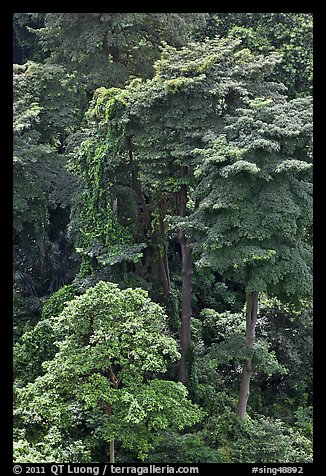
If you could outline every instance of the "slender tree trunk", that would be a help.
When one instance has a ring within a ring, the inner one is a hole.
[[[186,384],[187,377],[186,372],[186,360],[190,342],[190,327],[192,310],[191,305],[192,281],[191,283],[192,269],[192,251],[191,246],[183,231],[179,230],[178,236],[181,247],[182,261],[182,305],[181,328],[180,340],[181,352],[181,358],[179,363],[178,376],[178,380],[184,384]],[[182,217],[186,216],[187,194],[187,185],[182,185],[177,198],[177,213]],[[183,167],[181,171],[181,176],[187,175],[187,168]]]
[[[159,236],[155,236],[155,239],[159,238],[164,242],[163,247],[163,254],[159,254],[158,261],[159,271],[160,273],[165,300],[167,303],[171,290],[170,276],[169,272],[167,248],[165,243],[166,233],[164,222],[164,218],[166,214],[166,204],[164,198],[160,198],[158,205],[159,217]],[[152,235],[151,224],[152,221],[150,209],[142,192],[141,185],[138,178],[133,157],[133,146],[131,137],[127,137],[127,142],[128,152],[131,170],[131,185],[137,196],[143,213],[142,213],[144,221],[144,233],[150,236]],[[156,230],[155,235],[158,234]]]
[[[109,369],[110,379],[112,386],[116,389],[117,389],[120,383],[120,378],[118,378],[115,374],[111,365],[110,365]],[[114,438],[112,438],[109,443],[109,445],[110,463],[115,463],[115,443]],[[110,403],[107,408],[107,412],[110,418],[112,415],[112,406]]]
[[[118,198],[113,198],[112,203],[112,209],[113,215],[115,218],[116,220],[118,217]]]
[[[131,137],[127,137],[127,142],[128,152],[131,170],[131,185],[138,198],[143,213],[144,223],[144,233],[151,237],[152,233],[151,228],[151,213],[148,205],[142,192],[141,185],[138,178],[133,157],[133,146]],[[159,254],[158,261],[159,271],[160,273],[165,301],[167,302],[171,291],[170,276],[169,274],[168,257],[166,246],[164,242],[163,249],[163,255]],[[166,234],[164,222],[164,218],[166,213],[166,204],[164,198],[160,198],[158,205],[159,217],[159,238],[164,241]]]
[[[164,296],[166,303],[168,299],[170,294],[170,285],[168,276],[166,272],[166,268],[164,262],[164,260],[162,256],[159,251],[158,262],[159,270],[161,278],[162,286]]]
[[[163,262],[167,278],[168,287],[169,291],[169,295],[171,291],[171,284],[169,268],[168,256],[168,252],[166,244],[164,247],[164,251]]]
[[[114,440],[113,438],[110,442],[110,463],[115,463],[115,451]]]
[[[255,339],[255,329],[257,320],[258,306],[258,291],[254,291],[247,294],[246,303],[246,346],[250,353],[252,353]],[[247,404],[249,396],[250,390],[250,381],[252,374],[252,357],[248,357],[244,362],[241,380],[239,398],[236,412],[243,420],[246,415]]]
[[[152,239],[151,221],[152,222],[150,206],[149,206],[143,193],[141,183],[138,177],[137,171],[137,167],[134,161],[133,152],[133,145],[131,137],[127,137],[126,139],[128,151],[129,161],[131,172],[131,186],[136,195],[138,199],[141,210],[141,213],[139,213],[139,217],[142,229],[141,235]],[[152,275],[154,247],[149,246],[144,250],[145,264],[145,272],[140,272],[139,274],[147,277]]]
[[[190,341],[190,327],[192,310],[191,305],[191,300],[192,286],[191,282],[192,268],[192,259],[191,248],[183,232],[180,232],[179,237],[182,255],[182,305],[181,328],[180,342],[181,348],[181,358],[179,363],[178,380],[184,384],[186,383],[187,376],[186,375],[186,359]]]
[[[110,463],[114,463],[115,461],[115,452],[114,443],[114,439],[112,438],[109,442],[109,447]],[[110,418],[112,415],[112,406],[110,403],[107,408],[107,412]]]

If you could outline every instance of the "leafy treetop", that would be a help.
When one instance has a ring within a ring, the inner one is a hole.
[[[147,292],[141,289],[130,289],[120,290],[116,284],[100,281],[97,285],[69,302],[59,317],[55,318],[55,327],[65,337],[57,344],[59,349],[53,359],[43,364],[46,373],[17,392],[21,404],[18,414],[27,424],[37,420],[46,434],[54,427],[59,428],[63,436],[77,424],[72,408],[77,406],[83,415],[82,419],[92,435],[90,444],[95,446],[99,440],[106,441],[117,439],[124,447],[136,450],[142,460],[151,447],[152,432],[168,428],[181,428],[199,421],[202,412],[186,398],[187,390],[182,384],[169,381],[158,380],[154,377],[167,371],[167,361],[179,358],[175,340],[167,335],[163,309],[148,298]]]
[[[312,273],[311,267],[312,173],[311,137],[312,133],[312,104],[310,98],[299,99],[278,103],[268,100],[256,98],[248,103],[248,107],[237,110],[237,115],[230,119],[222,135],[207,134],[207,147],[196,151],[204,160],[197,168],[195,174],[202,179],[195,193],[200,203],[185,227],[190,227],[198,241],[195,247],[200,253],[199,265],[213,266],[226,276],[241,281],[248,290],[266,291],[286,298],[310,296]]]

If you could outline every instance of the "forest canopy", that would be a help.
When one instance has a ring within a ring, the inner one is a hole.
[[[64,462],[81,463],[313,463],[312,308],[312,134],[313,17],[311,13],[14,13],[13,18],[13,207],[14,461],[20,463]]]

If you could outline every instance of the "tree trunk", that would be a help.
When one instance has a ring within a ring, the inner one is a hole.
[[[112,203],[112,210],[114,218],[117,220],[118,216],[118,198],[113,198]]]
[[[191,307],[191,297],[192,287],[191,283],[192,267],[192,261],[191,248],[183,232],[178,233],[181,246],[182,258],[182,305],[181,328],[180,342],[181,348],[181,358],[179,363],[178,380],[184,384],[186,383],[187,376],[186,375],[186,359],[190,341],[190,326],[192,310]]]
[[[132,141],[130,137],[128,137],[127,140],[128,153],[129,157],[131,172],[131,182],[132,188],[136,194],[140,203],[142,210],[144,219],[144,223],[145,229],[150,229],[151,217],[150,212],[144,196],[142,192],[141,185],[138,178],[133,158],[133,148]]]
[[[257,320],[258,306],[258,291],[254,291],[247,294],[246,303],[246,346],[250,353],[252,353],[255,339],[255,329]],[[250,390],[250,381],[252,374],[252,357],[248,357],[244,362],[241,380],[239,398],[236,412],[243,420],[246,415],[247,404],[249,396]]]
[[[183,231],[179,230],[178,236],[181,247],[182,261],[182,305],[181,328],[180,340],[181,352],[181,358],[179,364],[178,375],[178,379],[181,383],[186,384],[187,377],[186,372],[186,359],[190,341],[190,326],[192,310],[191,305],[191,301],[192,285],[191,281],[192,271],[192,253],[191,246]],[[181,188],[177,198],[177,213],[182,217],[186,216],[187,192],[187,187],[184,183]],[[181,173],[182,177],[186,175],[187,171],[186,167],[183,167]]]
[[[112,438],[109,442],[109,447],[110,463],[114,463],[115,461],[115,452],[114,443],[114,439]],[[110,403],[107,408],[107,412],[110,417],[112,416],[112,406]]]
[[[113,370],[113,368],[111,364],[109,367],[110,381],[113,387],[116,389],[118,388],[121,379],[117,377]],[[109,445],[110,463],[115,463],[115,451],[114,438],[112,438],[109,443]],[[107,412],[110,418],[112,415],[112,406],[110,403],[107,408]]]
[[[159,250],[158,262],[162,285],[165,302],[167,302],[170,294],[170,287],[169,278],[166,272],[166,268],[165,266],[164,259],[160,253],[160,251]]]
[[[158,202],[158,207],[159,215],[158,219],[159,223],[159,231],[158,242],[162,242],[163,250],[159,250],[159,254],[158,261],[162,284],[164,297],[167,304],[171,291],[171,286],[169,268],[168,259],[168,255],[166,241],[166,229],[164,221],[166,214],[166,205],[165,198],[161,197]]]
[[[113,438],[110,442],[110,463],[115,463],[115,453],[114,440]]]

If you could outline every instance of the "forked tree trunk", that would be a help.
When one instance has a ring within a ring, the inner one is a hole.
[[[246,346],[250,353],[252,353],[255,339],[255,332],[258,310],[258,291],[254,291],[247,294],[246,303]],[[236,413],[243,419],[245,418],[250,389],[250,381],[252,374],[252,357],[249,357],[244,361],[241,380],[239,398]]]

